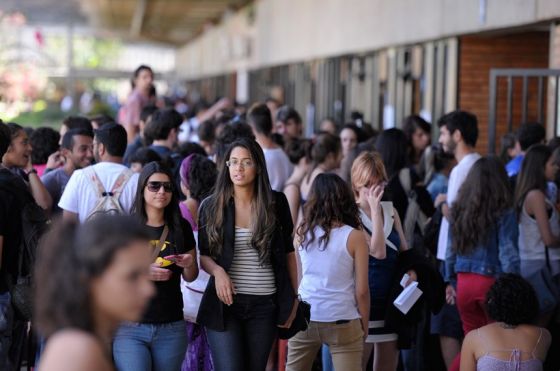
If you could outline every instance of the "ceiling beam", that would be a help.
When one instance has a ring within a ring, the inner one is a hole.
[[[130,28],[130,33],[131,37],[139,37],[141,33],[143,25],[147,7],[148,0],[137,0],[136,7],[135,7]]]

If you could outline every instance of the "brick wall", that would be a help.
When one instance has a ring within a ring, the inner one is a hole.
[[[549,32],[524,32],[514,34],[495,36],[486,36],[477,35],[460,37],[458,104],[460,109],[471,111],[477,115],[479,122],[479,139],[477,145],[477,150],[487,154],[488,146],[489,83],[490,68],[547,68],[549,63]],[[507,94],[507,83],[506,79],[499,79],[498,84],[498,90],[496,150],[499,151],[499,138],[507,132],[506,100]],[[513,125],[514,129],[521,123],[522,79],[515,79],[513,86]],[[536,79],[531,79],[528,86],[528,101],[529,107],[527,121],[537,121],[537,89],[538,83]],[[546,117],[546,107],[543,107],[543,117]],[[542,96],[546,96],[545,90]]]

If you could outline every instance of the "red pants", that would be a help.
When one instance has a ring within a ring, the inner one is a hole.
[[[457,306],[461,319],[463,327],[464,335],[475,329],[482,327],[490,323],[491,321],[487,314],[485,306],[486,295],[490,288],[495,283],[495,278],[474,273],[458,273],[457,282],[457,296],[456,300]],[[460,352],[455,358],[450,368],[450,371],[458,371],[460,364]]]
[[[464,335],[468,334],[471,330],[479,328],[490,323],[490,319],[487,314],[485,306],[486,294],[495,281],[494,277],[471,273],[458,273],[457,284],[457,306],[461,319],[463,325]]]

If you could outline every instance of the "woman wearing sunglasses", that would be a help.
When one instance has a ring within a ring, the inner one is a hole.
[[[224,157],[226,161],[218,164],[219,174],[213,194],[202,203],[199,215],[199,245],[201,266],[211,276],[200,306],[197,321],[207,327],[209,342],[216,370],[243,370],[264,371],[278,327],[289,327],[295,314],[295,292],[297,273],[292,237],[293,225],[289,206],[283,193],[271,191],[263,151],[254,140],[243,138],[232,143]]]
[[[185,325],[183,318],[183,304],[180,286],[180,275],[189,282],[194,280],[198,274],[195,244],[192,230],[188,222],[181,217],[177,196],[170,170],[157,162],[151,162],[144,167],[139,177],[137,194],[132,213],[143,223],[150,236],[153,262],[150,269],[150,279],[155,282],[156,293],[139,323],[127,323],[121,326],[114,339],[113,350],[115,363],[119,371],[155,370],[170,371],[180,370],[187,344]]]

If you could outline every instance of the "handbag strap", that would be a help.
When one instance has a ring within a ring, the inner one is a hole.
[[[165,242],[169,232],[169,229],[166,223],[163,230],[159,240],[152,254],[152,261],[155,261],[157,258]]]

